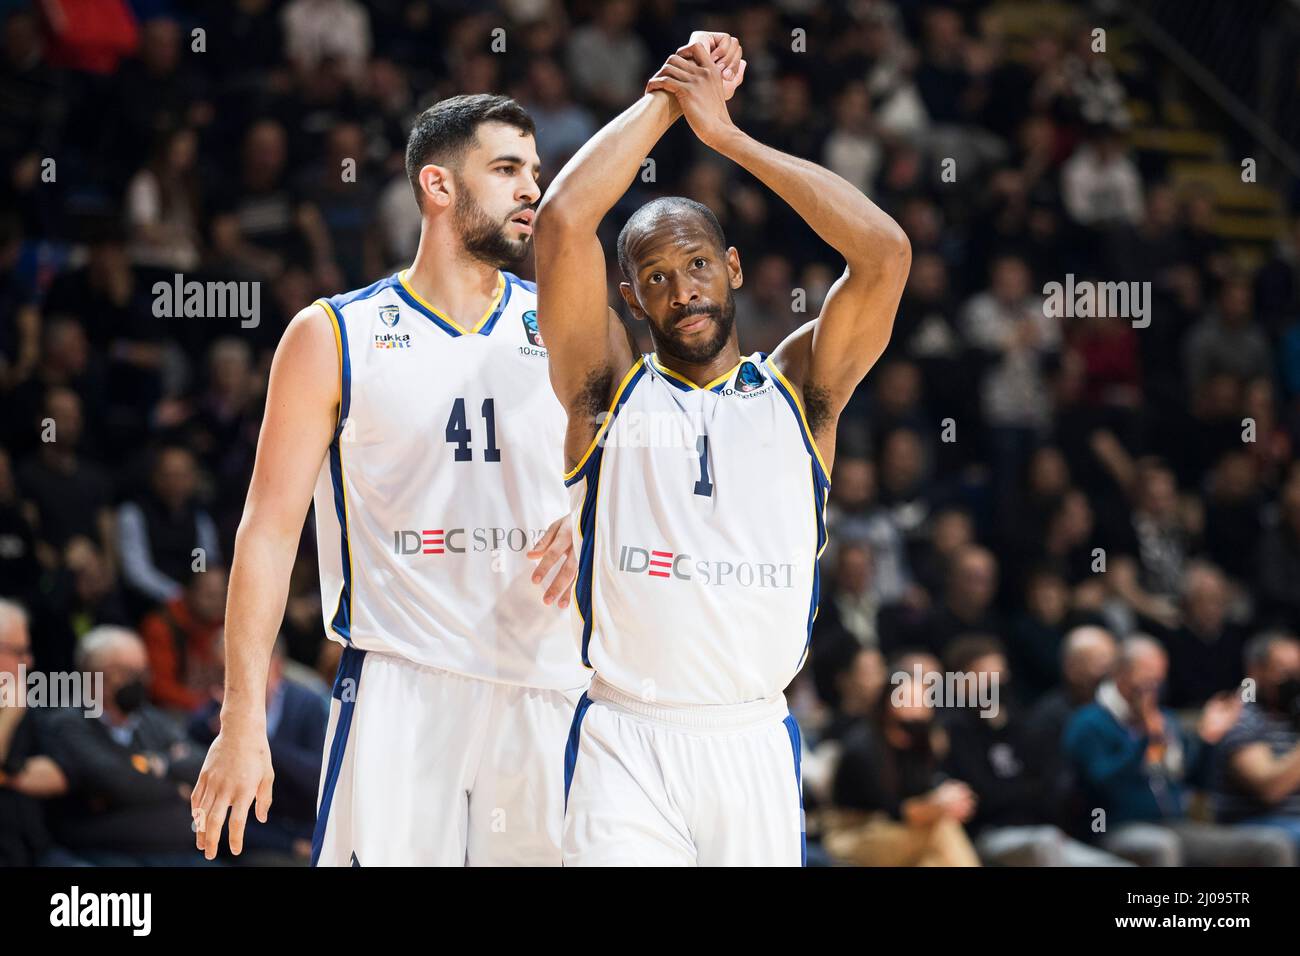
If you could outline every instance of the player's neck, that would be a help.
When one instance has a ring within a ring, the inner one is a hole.
[[[473,325],[496,295],[499,287],[499,270],[466,254],[462,245],[456,239],[437,235],[435,230],[424,228],[415,258],[405,275],[406,282],[419,296],[456,321]]]
[[[740,350],[736,336],[733,334],[714,358],[706,363],[690,363],[656,350],[655,357],[659,364],[699,387],[703,387],[726,375],[740,363]]]

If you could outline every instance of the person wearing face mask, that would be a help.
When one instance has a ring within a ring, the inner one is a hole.
[[[1237,721],[1220,742],[1217,754],[1215,797],[1216,816],[1221,822],[1265,825],[1285,830],[1300,850],[1300,640],[1289,634],[1267,631],[1248,642],[1245,653],[1247,676],[1254,681],[1255,699],[1245,704]]]
[[[202,754],[187,740],[182,729],[149,702],[148,660],[143,642],[131,630],[103,625],[90,631],[79,643],[76,668],[84,674],[102,675],[101,714],[94,718],[81,709],[66,709],[55,715],[52,756],[68,779],[68,795],[54,808],[52,825],[57,841],[81,858],[95,865],[197,865],[204,861],[193,853],[189,796],[202,764]]]
[[[844,734],[843,751],[833,779],[832,799],[835,809],[825,815],[824,847],[836,861],[866,866],[979,866],[979,860],[962,826],[975,812],[977,799],[968,784],[945,776],[940,767],[949,749],[947,733],[936,723],[934,710],[916,676],[939,670],[939,662],[926,653],[904,653],[889,666],[890,680],[872,713]]]

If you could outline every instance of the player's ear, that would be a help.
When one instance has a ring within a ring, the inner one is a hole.
[[[635,293],[630,283],[622,280],[619,285],[619,291],[634,317],[639,320],[645,320],[646,316],[636,299]]]
[[[743,283],[743,274],[740,262],[739,253],[733,245],[726,250],[726,260],[729,277],[729,284],[732,289],[739,289]]]
[[[449,168],[432,164],[428,164],[420,169],[418,180],[422,197],[426,205],[447,207],[451,205],[453,198],[452,192],[451,173]]]

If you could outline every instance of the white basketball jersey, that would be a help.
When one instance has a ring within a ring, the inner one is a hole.
[[[660,365],[655,355],[643,356],[625,376],[590,448],[567,478],[579,542],[580,570],[575,585],[575,616],[584,662],[621,691],[658,704],[736,704],[779,694],[799,670],[806,655],[818,596],[818,558],[826,542],[824,514],[830,484],[795,392],[764,354],[755,352],[721,379],[700,388]]]
[[[494,304],[472,329],[462,328],[418,296],[400,273],[352,293],[321,301],[334,325],[342,375],[339,425],[319,475],[314,495],[323,609],[327,633],[335,640],[477,678],[554,689],[575,689],[587,681],[562,610],[542,604],[543,589],[529,580],[536,563],[525,557],[552,522],[569,511],[564,486],[555,475],[562,453],[566,416],[549,383],[547,354],[537,329],[535,285],[501,272]]]

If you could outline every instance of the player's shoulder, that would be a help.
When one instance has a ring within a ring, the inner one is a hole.
[[[385,299],[384,293],[394,290],[400,280],[397,273],[380,279],[363,288],[329,297],[323,297],[315,302],[336,316],[341,316],[367,306],[378,300]]]

